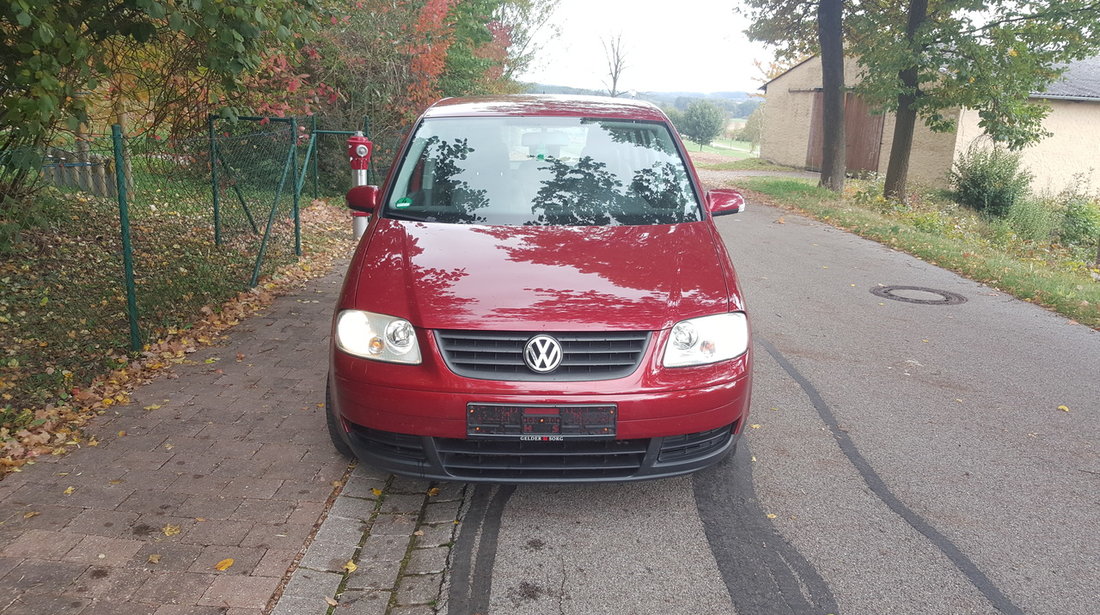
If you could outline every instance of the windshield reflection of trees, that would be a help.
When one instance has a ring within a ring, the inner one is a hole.
[[[399,218],[453,223],[474,224],[486,223],[486,218],[475,212],[489,206],[488,192],[484,189],[475,189],[459,177],[467,170],[468,165],[461,165],[476,149],[469,146],[469,139],[457,138],[450,142],[437,136],[431,136],[426,141],[417,172],[424,174],[424,162],[431,161],[434,166],[431,186],[424,185],[420,191],[407,195],[413,200],[409,208],[391,208],[391,214]]]
[[[539,167],[540,171],[549,172],[552,176],[542,181],[531,211],[536,218],[528,224],[585,226],[668,224],[700,220],[689,194],[683,170],[668,162],[655,162],[651,167],[638,170],[627,187],[617,175],[609,170],[607,163],[598,161],[589,156],[583,156],[574,166],[557,158],[547,158],[547,165]]]
[[[469,224],[502,224],[585,226],[671,224],[701,220],[701,216],[683,165],[668,160],[668,145],[650,129],[600,123],[592,127],[595,155],[584,155],[574,162],[548,155],[537,168],[540,177],[527,180],[538,187],[528,214],[516,211],[528,205],[513,202],[523,180],[510,173],[507,161],[492,161],[493,146],[471,148],[469,138],[461,137],[449,140],[436,135],[427,138],[409,183],[403,206],[389,205],[387,216],[406,220]],[[600,158],[627,157],[639,151],[661,152],[661,159],[644,168],[635,169],[626,164],[611,165]],[[473,185],[467,180],[475,177],[480,185]]]

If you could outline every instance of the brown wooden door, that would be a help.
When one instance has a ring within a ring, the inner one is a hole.
[[[881,149],[884,116],[880,114],[872,114],[868,105],[859,95],[847,94],[845,106],[846,160],[847,172],[877,171]],[[811,170],[820,170],[822,158],[823,126],[822,92],[815,92],[812,109],[810,132],[806,161],[806,167]]]

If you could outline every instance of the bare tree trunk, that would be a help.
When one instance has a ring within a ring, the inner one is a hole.
[[[898,106],[893,138],[884,189],[884,197],[905,202],[908,170],[917,115],[915,104],[917,99],[919,86],[917,67],[912,66],[899,71],[898,77],[902,85],[903,91],[898,97]],[[906,39],[910,46],[910,53],[915,54],[914,41],[918,28],[927,20],[928,0],[910,0],[906,33]]]
[[[818,36],[821,50],[823,89],[822,109],[823,145],[820,185],[836,192],[843,191],[846,169],[844,55],[842,29],[843,0],[820,0],[818,7]]]
[[[603,42],[608,68],[609,82],[609,96],[614,97],[619,96],[618,83],[622,73],[625,68],[625,61],[626,57],[622,42],[622,34],[620,33]]]

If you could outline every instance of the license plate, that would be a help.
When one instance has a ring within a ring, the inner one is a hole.
[[[534,441],[558,441],[570,438],[615,438],[618,408],[614,405],[522,405],[468,404],[467,421],[467,436],[472,437],[504,438]]]

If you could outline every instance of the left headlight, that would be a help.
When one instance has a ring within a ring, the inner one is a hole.
[[[338,348],[347,353],[364,358],[387,362],[414,364],[421,364],[421,356],[414,327],[409,321],[396,317],[357,310],[343,310],[337,315],[335,341]]]
[[[663,358],[663,367],[679,367],[708,364],[731,359],[744,353],[748,350],[749,337],[747,319],[744,313],[734,312],[703,317],[681,321],[674,325],[665,347]]]

